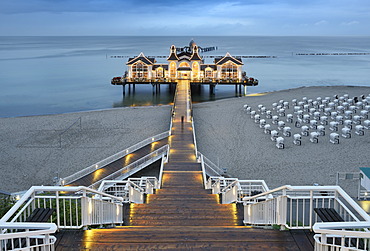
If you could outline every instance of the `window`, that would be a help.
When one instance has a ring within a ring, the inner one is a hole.
[[[222,64],[221,73],[221,78],[224,79],[237,79],[238,77],[238,70],[237,65],[231,62],[228,62],[223,65]]]
[[[132,77],[135,78],[147,78],[148,76],[148,66],[139,61],[139,62],[132,65]]]

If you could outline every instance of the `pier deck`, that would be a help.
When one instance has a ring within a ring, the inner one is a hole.
[[[128,226],[117,227],[112,229],[97,229],[74,233],[65,234],[59,241],[58,250],[162,250],[166,249],[177,250],[204,249],[273,250],[313,250],[313,246],[304,232],[298,233],[290,231],[265,230],[242,226],[241,217],[236,204],[220,204],[218,195],[212,194],[203,188],[203,178],[200,164],[196,161],[191,113],[189,86],[189,81],[179,81],[176,94],[174,108],[172,134],[169,138],[170,150],[168,163],[164,166],[162,186],[156,193],[148,196],[146,204],[131,204],[129,214],[125,222]]]

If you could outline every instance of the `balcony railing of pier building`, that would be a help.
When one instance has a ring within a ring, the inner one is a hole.
[[[368,250],[370,241],[370,234],[367,228],[370,226],[370,217],[343,189],[338,186],[291,186],[287,185],[254,196],[244,197],[244,223],[252,225],[277,225],[282,228],[293,229],[312,229],[317,233],[315,236],[315,250]],[[316,208],[333,208],[345,222],[323,223],[314,210]]]
[[[60,185],[67,185],[85,176],[118,160],[124,157],[129,154],[138,150],[145,146],[157,141],[161,140],[171,135],[171,130],[170,130],[154,136],[146,139],[138,143],[119,152],[100,161],[81,170],[67,177],[61,179],[60,181]]]

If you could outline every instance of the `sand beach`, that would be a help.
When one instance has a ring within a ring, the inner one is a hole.
[[[369,95],[370,87],[332,86],[326,87],[304,87],[268,93],[261,95],[228,99],[205,103],[193,104],[195,128],[198,150],[216,164],[228,169],[228,175],[242,179],[264,179],[271,189],[285,184],[294,185],[311,185],[315,183],[322,185],[332,185],[336,183],[337,172],[359,172],[359,167],[370,167],[370,131],[365,131],[365,136],[358,136],[353,133],[351,139],[340,138],[340,144],[335,145],[329,142],[329,130],[326,136],[320,137],[318,144],[311,143],[308,137],[302,137],[302,146],[297,146],[292,143],[292,137],[285,137],[285,149],[278,149],[267,134],[260,128],[243,108],[246,103],[256,111],[259,104],[263,104],[267,109],[271,109],[273,103],[283,100],[290,102],[294,99],[300,99],[304,97],[314,100],[318,97],[322,97],[347,94],[351,97],[362,95]],[[292,134],[300,132],[301,128],[295,128],[293,124],[285,123],[292,128]],[[272,125],[272,129],[277,129],[277,125],[273,125],[267,120]],[[343,180],[339,185],[345,185]],[[294,110],[291,106],[290,111]]]
[[[48,185],[53,184],[53,177],[64,177],[93,164],[147,138],[163,132],[169,130],[171,106],[149,106],[147,107],[117,108],[106,110],[39,116],[7,118],[0,118],[0,190],[11,192],[26,190],[33,185]],[[60,135],[63,131],[61,145],[60,149]]]
[[[237,98],[233,98],[203,103],[193,104],[193,111],[198,150],[220,167],[227,168],[229,176],[241,179],[264,179],[271,189],[285,184],[296,185],[311,185],[315,183],[323,185],[331,185],[336,183],[337,172],[359,172],[359,167],[370,166],[370,131],[366,130],[364,136],[353,135],[351,139],[340,138],[340,144],[330,144],[328,135],[319,138],[319,144],[310,143],[309,137],[303,137],[301,146],[294,145],[291,137],[285,137],[285,149],[278,149],[271,140],[246,112],[243,106],[247,104],[257,111],[257,105],[262,104],[267,108],[271,108],[273,103],[282,100],[290,102],[294,99],[322,97],[347,94],[351,97],[370,94],[370,87],[331,86],[327,87],[305,87]],[[171,105],[151,107],[134,107],[65,114],[0,119],[0,153],[1,165],[0,190],[14,192],[28,189],[32,185],[51,185],[55,176],[65,177],[145,139],[169,129]],[[72,127],[62,135],[62,147],[60,148],[60,133],[74,123]],[[292,129],[292,133],[299,133],[301,129],[288,124]],[[357,181],[351,181],[352,190]],[[81,118],[81,130],[79,126],[79,118]],[[347,185],[342,180],[340,185]]]

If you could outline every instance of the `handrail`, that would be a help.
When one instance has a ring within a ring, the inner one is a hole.
[[[83,191],[87,193],[92,193],[100,195],[104,197],[107,197],[114,200],[123,202],[122,198],[114,196],[86,187],[82,186],[72,187],[47,186],[32,186],[14,205],[0,220],[0,224],[7,222],[11,217],[11,216],[19,210],[23,204],[29,200],[29,198],[32,198],[33,194],[37,192],[74,192]]]
[[[342,235],[350,236],[352,233],[354,237],[355,236],[370,238],[370,234],[369,231],[346,231],[342,229],[364,229],[366,230],[370,228],[370,222],[366,221],[361,221],[359,222],[336,222],[334,223],[330,222],[316,223],[313,227],[313,229],[315,233],[325,234]]]
[[[239,184],[239,181],[237,180],[235,180],[227,186],[222,189],[221,192],[222,193],[226,192],[227,191],[231,189],[229,188],[233,188],[232,187]]]
[[[61,185],[67,185],[80,178],[95,171],[96,170],[101,168],[137,150],[149,144],[167,137],[171,134],[171,131],[167,131],[162,133],[146,139],[128,148],[104,159],[79,171],[71,175],[61,179]]]
[[[370,221],[370,216],[354,201],[352,199],[340,186],[296,186],[286,185],[268,191],[257,195],[243,198],[244,203],[251,201],[264,196],[271,195],[276,192],[285,190],[290,191],[320,191],[324,192],[328,191],[332,191],[336,192],[355,209],[357,213],[359,213],[362,217],[368,221]]]
[[[28,223],[30,222],[25,223],[21,222],[13,223],[5,222],[1,222],[0,225],[0,229],[15,229],[34,230],[34,231],[25,233],[29,236],[41,235],[46,234],[51,234],[56,232],[57,228],[56,224],[52,223]],[[0,240],[15,238],[26,237],[24,232],[15,232],[13,233],[6,233],[0,234]]]
[[[220,175],[218,176],[222,176],[224,173],[224,171],[217,166],[210,160],[206,157],[201,152],[197,151],[197,155],[199,159],[200,156],[203,156],[203,161],[206,167],[212,170],[214,173]]]
[[[196,137],[194,123],[194,119],[192,119],[192,127],[193,135],[194,147],[196,158],[198,158],[197,142]]]
[[[167,152],[168,154],[169,145],[166,145],[156,150],[128,165],[105,177],[97,181],[89,186],[90,188],[95,187],[96,187],[104,180],[111,180],[115,179],[125,170],[129,170],[133,168],[134,167],[140,166],[146,163],[150,159],[165,155]]]

